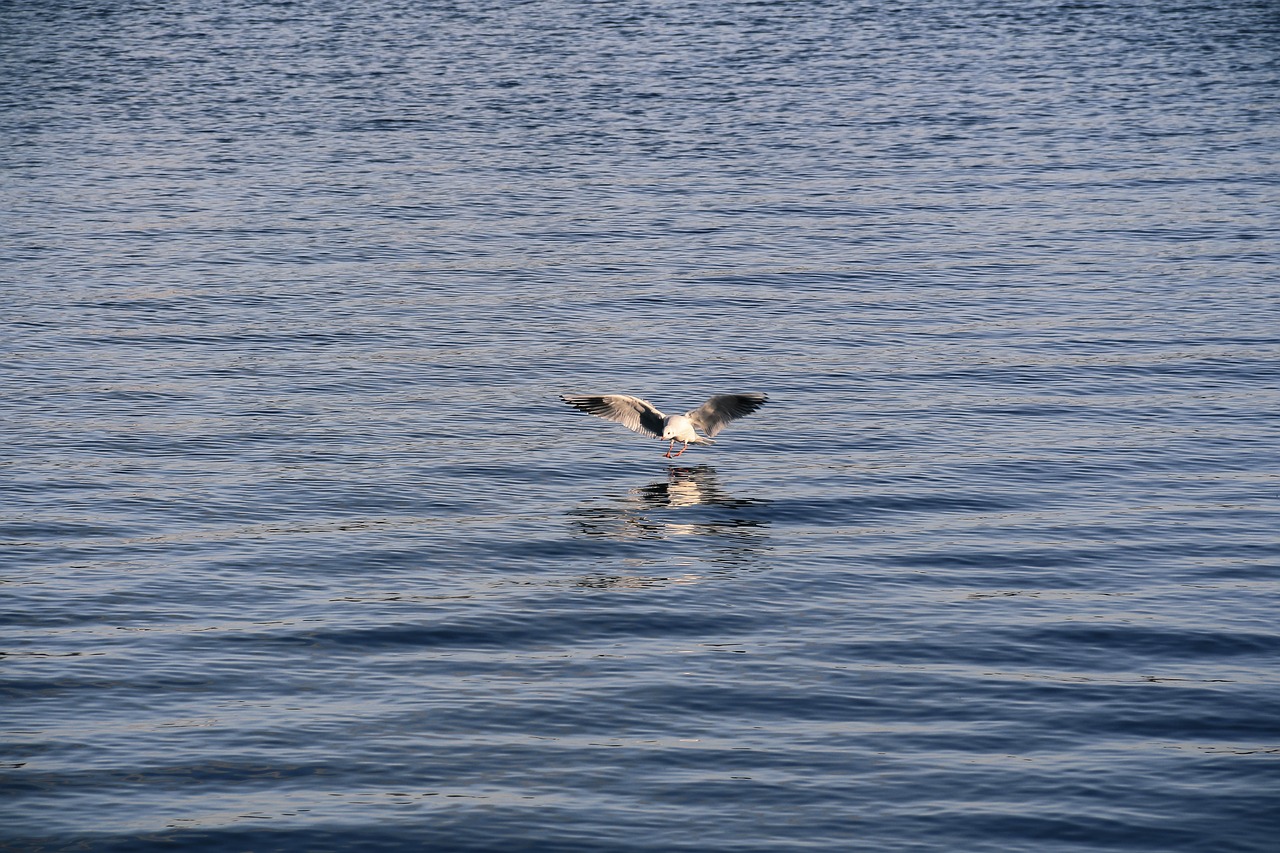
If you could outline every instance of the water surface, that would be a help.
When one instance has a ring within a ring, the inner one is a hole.
[[[1,420],[5,850],[268,851],[1270,851],[1280,830],[1280,556],[1277,15],[1274,4],[964,2],[318,2],[46,3],[0,6],[4,416]],[[558,393],[636,393],[675,413],[716,392],[767,391],[771,404],[670,464],[660,444],[568,409]]]

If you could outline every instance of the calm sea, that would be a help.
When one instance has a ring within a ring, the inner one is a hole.
[[[0,688],[0,849],[20,851],[429,851],[682,853],[804,851],[1272,853],[1280,842],[1280,15],[1275,0],[988,0],[621,0],[13,1],[0,3]],[[662,444],[567,408],[557,394],[627,392],[679,413],[720,392],[766,392],[769,405],[671,463]]]

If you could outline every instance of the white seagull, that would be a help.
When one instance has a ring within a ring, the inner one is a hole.
[[[648,402],[637,397],[619,394],[603,395],[561,395],[560,399],[579,410],[620,424],[635,432],[671,442],[664,458],[675,458],[683,454],[690,444],[710,445],[716,443],[710,439],[718,434],[729,422],[758,410],[767,400],[765,393],[715,395],[700,407],[682,414],[666,415]],[[681,451],[672,455],[676,441],[684,442]],[[695,427],[705,432],[706,438],[697,434]]]

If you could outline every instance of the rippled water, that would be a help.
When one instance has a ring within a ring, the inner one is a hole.
[[[1273,851],[1280,828],[1280,276],[1280,15],[1274,3],[848,2],[192,2],[178,4],[81,2],[0,5],[4,417],[0,419],[6,721],[0,848],[24,850]],[[767,391],[770,405],[670,464],[660,444],[567,408],[558,393],[632,392],[679,412],[714,392]]]

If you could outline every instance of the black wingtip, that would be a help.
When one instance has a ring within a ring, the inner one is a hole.
[[[580,411],[590,414],[596,414],[604,408],[600,396],[584,395],[563,395],[558,395],[560,400]]]

